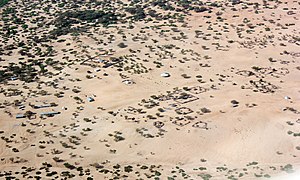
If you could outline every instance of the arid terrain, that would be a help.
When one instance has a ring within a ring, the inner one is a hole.
[[[224,179],[287,179],[291,177],[300,178],[300,2],[295,0],[90,0],[1,0],[0,5],[0,157],[0,179],[129,179],[205,180]]]

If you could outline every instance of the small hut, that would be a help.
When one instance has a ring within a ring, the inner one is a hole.
[[[16,117],[16,119],[26,118],[26,115],[22,114],[17,114]]]
[[[161,74],[161,77],[168,78],[166,77],[170,77],[170,74],[167,72],[165,72]]]
[[[87,101],[90,102],[91,102],[95,101],[93,97],[87,97]]]

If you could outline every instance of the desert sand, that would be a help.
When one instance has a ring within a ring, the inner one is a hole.
[[[80,1],[62,0],[29,1],[11,0],[1,2],[0,47],[0,177],[11,179],[192,179],[298,179],[300,172],[300,43],[299,2],[290,0],[217,0],[213,1],[185,0],[152,0],[148,1],[136,0],[105,1],[101,0]]]

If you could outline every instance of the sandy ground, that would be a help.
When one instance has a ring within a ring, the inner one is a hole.
[[[0,173],[1,177],[16,177],[20,179],[33,177],[38,178],[111,179],[115,177],[122,179],[227,179],[255,179],[260,178],[285,179],[299,179],[300,151],[299,128],[300,124],[299,25],[299,2],[286,0],[281,3],[270,1],[265,7],[259,0],[258,14],[249,3],[249,8],[243,8],[248,1],[232,6],[228,1],[217,1],[223,4],[222,8],[213,8],[211,13],[191,13],[186,15],[184,23],[175,22],[178,32],[162,22],[158,23],[139,21],[133,23],[134,29],[125,28],[129,25],[116,24],[116,28],[90,27],[89,32],[78,36],[64,35],[59,37],[63,42],[52,41],[47,43],[53,46],[56,53],[52,58],[62,63],[60,71],[52,67],[46,68],[55,75],[41,76],[36,82],[25,83],[18,79],[14,81],[9,80],[1,83],[0,108]],[[17,61],[19,47],[10,54],[3,50],[1,65],[2,70],[9,63]],[[28,110],[37,114],[35,118],[16,119],[16,114],[25,114]],[[58,106],[35,109],[29,106],[54,103]],[[39,117],[41,112],[61,112],[53,117]],[[1,48],[15,41],[11,37],[6,40],[2,37]],[[112,58],[118,58],[122,60],[105,69],[105,61],[114,63]],[[21,95],[8,95],[11,89],[22,91]],[[8,5],[14,7],[25,7],[18,1]],[[26,41],[32,35],[24,33],[26,37],[16,36]],[[117,45],[123,41],[128,47],[121,48]],[[217,12],[222,13],[223,22],[218,19]],[[160,75],[165,72],[169,73],[170,77],[165,78]],[[128,80],[134,84],[125,84],[123,80]],[[88,102],[88,97],[93,97],[94,102]],[[20,104],[14,105],[15,100],[20,100]],[[31,58],[26,58],[18,61],[27,61]],[[47,32],[43,26],[40,31]],[[104,62],[95,62],[101,58]],[[127,171],[130,165],[132,172]],[[234,6],[238,11],[232,11]],[[43,95],[42,89],[48,95]],[[62,97],[57,96],[61,91]],[[88,57],[94,57],[87,61]]]

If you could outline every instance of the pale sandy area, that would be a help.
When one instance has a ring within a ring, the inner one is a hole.
[[[192,13],[186,16],[186,27],[182,27],[182,23],[175,23],[178,29],[188,38],[177,40],[171,38],[180,35],[168,26],[163,26],[159,29],[143,27],[159,25],[152,22],[134,22],[134,29],[123,28],[121,24],[115,25],[120,29],[99,27],[90,29],[91,35],[83,33],[75,38],[70,35],[60,36],[65,42],[50,42],[57,53],[52,59],[67,63],[62,70],[47,69],[59,75],[50,77],[41,76],[39,82],[25,83],[18,80],[1,83],[0,87],[6,91],[10,88],[23,91],[23,96],[6,96],[1,92],[0,127],[1,132],[0,149],[0,173],[12,171],[14,176],[20,179],[33,175],[47,162],[52,165],[49,172],[57,170],[58,174],[48,177],[43,169],[40,177],[49,178],[62,177],[62,171],[69,171],[76,175],[73,179],[85,179],[90,176],[96,179],[109,179],[115,177],[113,165],[121,165],[120,175],[128,175],[119,179],[146,179],[148,174],[152,174],[156,171],[141,170],[140,165],[155,165],[155,169],[162,175],[149,177],[164,179],[172,177],[176,179],[184,179],[183,171],[188,179],[205,179],[205,175],[212,175],[207,179],[226,179],[232,175],[237,179],[254,179],[267,174],[274,179],[299,179],[298,171],[300,163],[300,140],[298,135],[300,124],[300,101],[299,2],[286,0],[287,4],[281,3],[277,9],[261,8],[262,13],[255,14],[253,8],[243,9],[244,4],[236,5],[239,11],[231,11],[230,5],[215,9],[210,13]],[[92,61],[100,59],[112,62],[111,58],[123,57],[128,56],[128,64],[141,63],[149,72],[140,74],[124,71],[118,71],[115,65],[105,68],[102,63]],[[243,38],[239,38],[236,29],[246,18],[255,26],[255,31],[251,34],[242,31]],[[12,55],[2,55],[1,68],[20,57],[15,49]],[[191,95],[191,101],[175,98],[171,92],[175,89]],[[80,171],[66,169],[64,162],[91,171],[82,176],[78,176]],[[30,111],[37,113],[35,119],[15,119],[16,115]],[[20,100],[26,109],[20,110],[18,106],[3,105],[16,99]],[[56,107],[33,109],[29,104],[42,105],[56,102]],[[38,114],[50,111],[61,112],[53,117],[40,118]],[[22,172],[24,166],[36,168],[25,177],[15,172]],[[95,163],[101,164],[110,171],[106,174],[95,168]],[[107,45],[100,43],[100,39],[106,42],[110,33],[116,39]],[[195,38],[195,31],[201,31],[205,34],[213,34],[207,36],[208,40],[202,39],[205,35]],[[205,93],[185,89],[194,87],[205,88]],[[124,166],[133,165],[133,173],[124,172]],[[43,96],[31,91],[44,90],[51,94]],[[124,139],[119,141],[113,140],[117,130]],[[166,100],[150,98],[154,95],[158,96],[163,95],[171,99]],[[130,107],[141,109],[146,113],[129,112]],[[159,104],[151,108],[145,106],[148,100]],[[251,82],[260,82],[260,80],[267,84],[257,88]],[[281,28],[278,24],[294,23],[296,24],[287,28]],[[285,172],[285,165],[292,165],[292,174]],[[223,23],[217,20],[216,12],[222,12]],[[294,14],[289,16],[284,8],[293,9]],[[158,69],[153,61],[159,61],[164,65]],[[122,38],[122,34],[117,32],[121,29],[127,37],[126,42]],[[134,36],[146,38],[144,40],[133,41]],[[63,97],[58,98],[54,95],[59,92],[64,92]],[[80,97],[84,102],[78,104],[74,97]],[[56,88],[41,82],[47,82],[57,84]],[[169,73],[171,77],[160,77],[163,72]],[[186,109],[187,114],[178,113],[180,108]],[[125,43],[129,47],[119,48],[120,42]],[[133,84],[127,85],[122,80],[131,80]],[[162,47],[166,45],[176,45],[171,49]],[[87,97],[92,97],[96,101],[88,102]],[[56,162],[53,157],[58,157],[63,162]],[[9,44],[2,39],[1,46]],[[62,147],[65,142],[72,148]],[[75,93],[71,90],[76,88],[81,92]],[[107,56],[97,56],[105,51]],[[89,57],[96,57],[82,64]],[[61,49],[73,49],[64,53]],[[156,49],[150,52],[149,45]],[[70,62],[63,58],[68,55]],[[163,127],[155,127],[160,122]],[[87,75],[95,76],[88,80]],[[200,166],[207,168],[199,171]],[[232,18],[236,13],[240,17]],[[129,49],[138,52],[132,54]],[[120,73],[128,77],[121,78]],[[62,152],[55,154],[55,149]],[[265,31],[266,26],[272,30]],[[255,74],[247,76],[250,71]],[[190,77],[184,79],[183,74]],[[145,137],[146,133],[153,137]],[[268,1],[271,5],[277,3]],[[203,16],[213,16],[208,19]],[[221,26],[226,26],[227,32]],[[19,149],[14,153],[13,148]],[[77,50],[75,54],[69,52]],[[274,20],[275,24],[268,21]],[[261,68],[256,71],[255,67]]]

